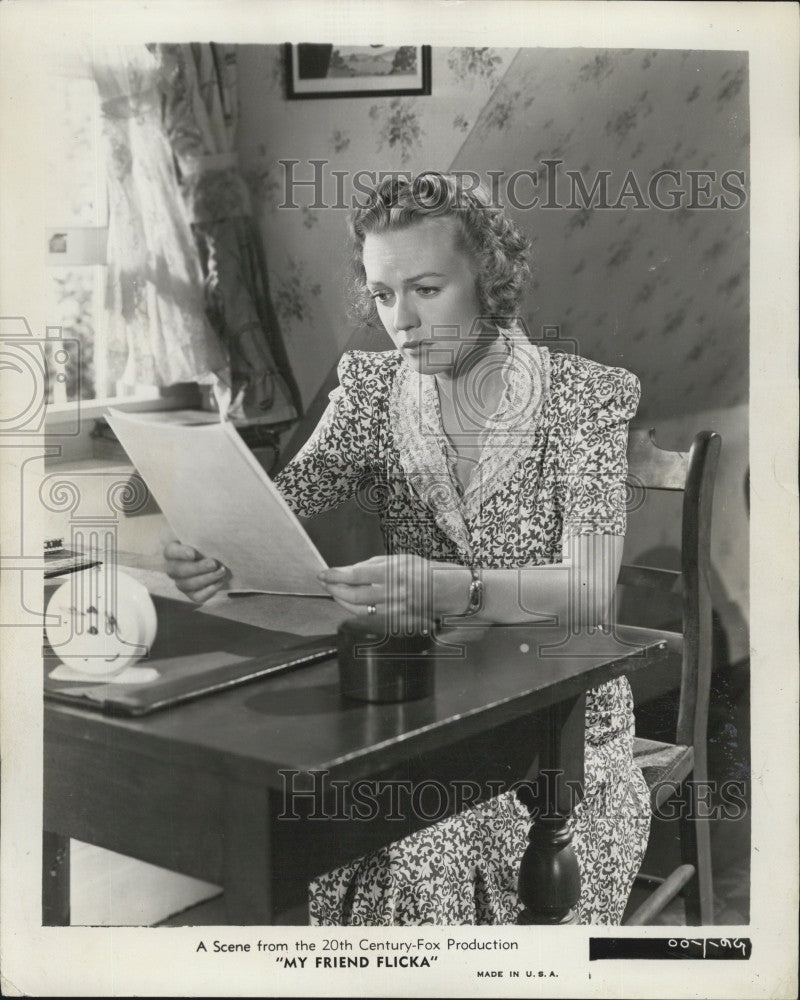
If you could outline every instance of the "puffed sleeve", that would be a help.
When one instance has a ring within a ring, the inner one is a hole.
[[[383,354],[351,350],[342,356],[337,369],[340,384],[330,393],[328,406],[314,431],[296,456],[273,481],[294,512],[303,516],[311,516],[336,507],[354,495],[368,473],[378,461],[383,428],[386,420],[389,380],[391,373],[391,358]]]
[[[613,368],[587,362],[579,377],[572,416],[572,436],[565,463],[563,538],[585,534],[603,534],[624,535],[626,528],[626,491],[628,423],[636,413],[640,396],[640,384],[636,376],[622,368]]]

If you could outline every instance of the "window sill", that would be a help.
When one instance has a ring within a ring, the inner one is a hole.
[[[186,384],[167,389],[155,389],[150,393],[132,396],[120,396],[48,405],[44,424],[48,429],[102,417],[110,406],[129,412],[143,412],[197,407],[200,403],[200,393],[196,384]]]
[[[62,404],[50,404],[47,408],[44,425],[46,442],[55,453],[48,458],[48,465],[93,458],[92,434],[97,420],[106,416],[110,407],[129,413],[166,414],[183,411],[175,417],[180,420],[188,410],[198,413],[198,422],[219,420],[217,412],[200,408],[201,397],[197,385],[191,384],[172,387],[152,396],[124,396]],[[257,428],[272,429],[279,436],[298,420],[293,407],[285,403],[260,416],[237,419],[232,422],[238,429]]]
[[[131,474],[136,471],[132,463],[126,459],[91,456],[80,458],[70,458],[49,460],[49,456],[45,461],[46,471],[55,465],[62,474],[76,473],[99,472],[113,475],[118,473],[123,474]]]

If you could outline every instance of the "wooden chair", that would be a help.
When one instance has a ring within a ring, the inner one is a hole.
[[[721,442],[720,435],[706,430],[697,434],[688,454],[661,450],[655,443],[652,431],[630,431],[628,454],[628,483],[634,495],[651,490],[683,491],[680,572],[643,566],[623,565],[618,583],[627,587],[655,589],[682,596],[683,635],[668,633],[673,664],[680,676],[677,723],[674,744],[636,738],[633,752],[651,791],[651,807],[657,811],[679,789],[682,810],[679,825],[681,864],[665,878],[640,874],[636,881],[654,890],[624,923],[628,925],[648,924],[677,894],[683,895],[687,925],[709,925],[713,923],[713,894],[709,822],[701,816],[686,817],[692,803],[692,783],[707,780],[707,728],[711,674],[712,614],[709,581],[710,537],[714,483]],[[630,678],[637,702],[637,674]]]

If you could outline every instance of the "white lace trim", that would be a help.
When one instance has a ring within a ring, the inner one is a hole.
[[[549,391],[550,359],[548,350],[531,344],[520,327],[500,331],[508,350],[501,370],[506,389],[495,412],[487,417],[484,431],[480,434],[481,454],[462,497],[448,457],[452,450],[443,431],[435,376],[417,374],[403,363],[399,366],[389,399],[390,421],[401,464],[412,488],[431,511],[439,527],[456,545],[465,562],[472,562],[473,552],[465,518],[476,516],[483,502],[507,482],[514,469],[532,452],[536,432]],[[475,404],[480,405],[480,385],[475,384]]]

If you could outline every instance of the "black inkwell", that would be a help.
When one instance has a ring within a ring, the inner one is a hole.
[[[408,634],[392,634],[381,621],[359,616],[344,622],[338,628],[338,657],[341,693],[346,697],[369,702],[399,702],[415,700],[430,696],[434,692],[435,666],[431,630]]]

